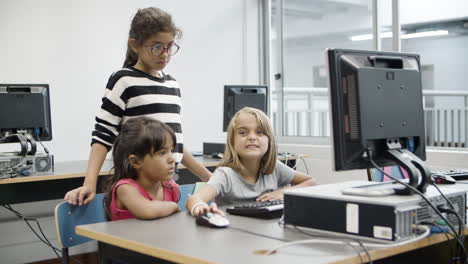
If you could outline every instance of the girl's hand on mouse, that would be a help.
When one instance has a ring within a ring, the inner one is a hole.
[[[195,208],[192,208],[192,215],[196,217],[200,215],[204,214],[210,211],[210,206],[207,206],[209,205],[205,203],[195,204]]]
[[[281,190],[277,190],[272,192],[266,193],[265,193],[259,196],[256,200],[257,201],[261,202],[268,201],[279,200],[283,199],[283,191]]]
[[[221,215],[221,216],[225,216],[225,213],[217,207],[216,203],[212,202],[214,203],[211,203],[210,207],[209,205],[210,212]]]

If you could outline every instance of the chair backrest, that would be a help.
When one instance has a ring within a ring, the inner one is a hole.
[[[382,168],[381,168],[386,174],[390,174],[393,177],[399,179],[403,179],[408,178],[408,173],[404,169],[399,166],[387,166]],[[381,182],[392,180],[390,178],[385,175],[380,171],[377,169],[373,168],[372,170],[371,168],[371,179],[372,181]]]
[[[103,222],[107,221],[105,213],[104,194],[101,193],[96,195],[96,196],[92,201],[85,205],[80,206],[72,205],[65,201],[58,204],[55,208],[55,218],[58,241],[62,248],[66,248],[78,245],[90,241],[91,239],[75,234],[75,226],[80,225]]]
[[[194,184],[186,184],[180,185],[180,198],[178,202],[178,206],[180,207],[182,211],[186,211],[185,205],[190,195],[195,193],[199,191],[206,183],[204,182],[198,182]]]

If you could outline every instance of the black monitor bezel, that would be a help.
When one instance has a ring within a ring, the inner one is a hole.
[[[0,83],[0,87],[5,87],[8,89],[22,89],[34,87],[40,87],[44,88],[43,96],[45,105],[44,110],[45,110],[45,114],[44,118],[45,122],[44,127],[48,130],[48,134],[42,134],[38,136],[40,138],[34,137],[35,140],[46,141],[50,141],[53,139],[52,124],[51,118],[50,89],[49,84],[41,83],[30,84],[26,84]],[[3,130],[18,130],[20,131],[26,128],[4,128],[0,123],[0,132]],[[12,138],[7,138],[0,143],[10,143],[17,142],[13,136]],[[33,136],[35,135],[30,135]]]
[[[264,89],[265,91],[265,108],[263,109],[258,109],[262,111],[267,115],[269,114],[269,87],[266,85],[224,85],[223,106],[223,132],[226,132],[228,127],[229,123],[236,111],[232,109],[227,109],[229,108],[228,101],[228,97],[232,95],[231,90],[232,92],[232,88],[255,89]],[[249,106],[253,107],[255,106],[248,105],[244,105],[245,107]]]

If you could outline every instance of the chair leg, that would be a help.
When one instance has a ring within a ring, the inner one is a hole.
[[[69,255],[68,248],[62,248],[62,263],[65,264],[69,264]]]

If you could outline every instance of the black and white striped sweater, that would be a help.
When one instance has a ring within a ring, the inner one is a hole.
[[[169,75],[162,73],[163,78],[157,78],[130,66],[129,68],[124,68],[112,74],[107,84],[101,107],[96,117],[95,129],[92,133],[92,140],[91,144],[100,143],[107,147],[110,150],[116,137],[120,130],[120,125],[130,118],[144,116],[156,119],[169,125],[174,131],[176,135],[177,143],[174,153],[174,158],[178,163],[182,160],[183,146],[183,137],[181,123],[181,97],[179,85],[174,78]]]

